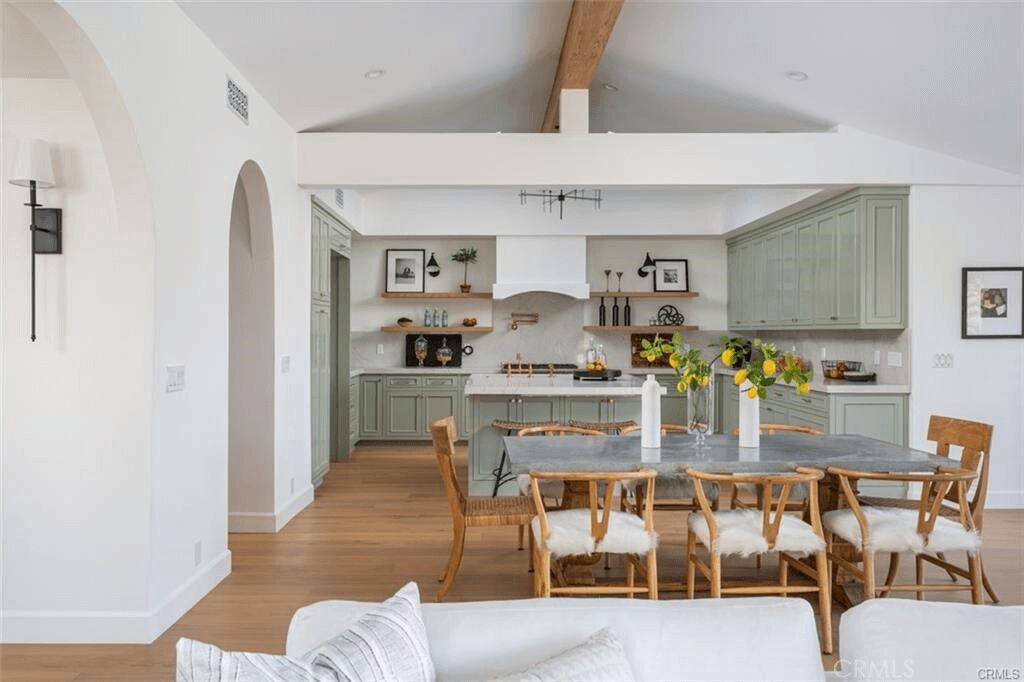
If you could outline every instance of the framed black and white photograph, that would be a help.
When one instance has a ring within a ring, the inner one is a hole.
[[[986,338],[1024,338],[1024,271],[1024,267],[978,267],[962,269],[962,339]]]
[[[654,259],[654,292],[689,292],[688,277],[688,259]]]
[[[386,263],[386,272],[385,291],[389,293],[420,293],[425,291],[424,281],[425,249],[387,249],[385,253]]]

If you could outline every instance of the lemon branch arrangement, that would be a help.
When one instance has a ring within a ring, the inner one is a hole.
[[[780,381],[794,385],[797,393],[805,394],[810,391],[810,372],[802,369],[798,360],[791,354],[779,355],[776,345],[762,342],[758,337],[753,339],[721,337],[721,351],[709,361],[703,357],[701,350],[697,348],[684,349],[681,334],[677,332],[668,341],[656,335],[653,341],[642,340],[640,356],[651,363],[667,355],[669,364],[679,378],[676,389],[680,393],[708,385],[715,361],[720,361],[724,367],[734,367],[739,360],[739,366],[732,381],[739,387],[748,381],[750,386],[746,391],[748,398],[767,398],[767,388]]]

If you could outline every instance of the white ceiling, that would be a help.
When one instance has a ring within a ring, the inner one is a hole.
[[[617,85],[618,91],[592,90],[591,130],[625,132],[814,131],[842,124],[1011,171],[1024,173],[1024,7],[1023,3],[901,3],[643,2],[628,0],[611,37],[596,82]],[[296,130],[447,132],[539,131],[569,12],[569,2],[218,2],[178,2]],[[797,83],[782,76],[786,70],[802,70],[811,77]],[[367,81],[362,73],[376,68],[387,70],[384,78]]]

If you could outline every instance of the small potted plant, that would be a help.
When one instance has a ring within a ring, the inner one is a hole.
[[[469,293],[471,290],[471,285],[468,284],[468,265],[477,262],[477,250],[474,248],[462,248],[452,255],[452,261],[460,263],[464,265],[464,277],[463,282],[460,286],[461,293]]]

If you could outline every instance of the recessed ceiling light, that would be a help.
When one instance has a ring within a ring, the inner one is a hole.
[[[610,83],[603,83],[602,86],[603,89],[609,92],[617,92],[618,88],[614,85]]]
[[[785,71],[784,75],[789,79],[796,81],[804,81],[808,79],[807,73],[800,71],[795,70]]]
[[[385,75],[385,71],[380,69],[374,69],[364,73],[364,78],[369,79],[376,79],[381,77]]]

